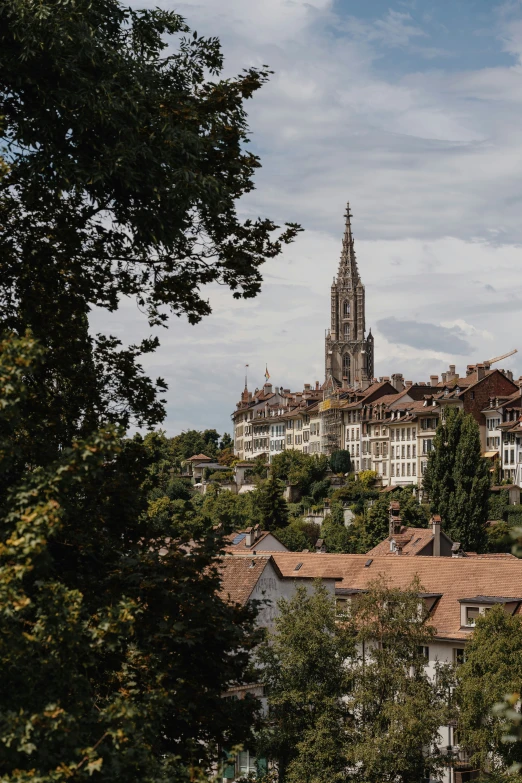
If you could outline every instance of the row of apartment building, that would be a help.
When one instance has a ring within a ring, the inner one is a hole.
[[[235,454],[242,460],[251,460],[264,454],[270,462],[274,455],[285,449],[292,449],[311,454],[329,454],[338,449],[349,450],[355,472],[374,470],[384,485],[421,485],[439,418],[452,406],[471,414],[479,425],[483,454],[493,462],[499,459],[502,477],[522,487],[522,378],[515,382],[511,372],[492,368],[488,362],[468,366],[465,376],[459,376],[454,365],[440,378],[433,374],[428,382],[405,382],[401,374],[375,379],[364,388],[340,388],[328,380],[323,386],[306,384],[300,393],[267,384],[251,393],[245,388],[233,414]]]

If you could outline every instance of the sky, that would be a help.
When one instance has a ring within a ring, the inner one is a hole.
[[[422,381],[454,364],[464,374],[466,366],[518,348],[520,353],[497,365],[522,375],[521,313],[522,299],[522,1],[479,0],[213,0],[145,0],[136,6],[158,5],[179,12],[199,35],[219,36],[224,51],[226,77],[247,67],[268,64],[275,74],[247,105],[252,150],[261,157],[262,167],[255,175],[256,189],[239,203],[240,216],[299,222],[305,230],[281,256],[265,263],[263,292],[254,300],[237,301],[223,288],[208,289],[213,314],[195,327],[176,317],[160,332],[161,348],[143,363],[149,375],[164,377],[169,386],[165,429],[170,436],[191,428],[232,432],[230,416],[243,388],[247,363],[249,389],[263,386],[266,365],[274,385],[300,390],[306,382],[324,381],[324,333],[329,324],[329,290],[339,262],[346,204],[349,200],[359,269],[366,291],[366,323],[375,336],[375,375],[402,372],[407,380]],[[127,344],[151,333],[133,302],[123,302],[117,314],[94,313],[93,328],[120,336]]]

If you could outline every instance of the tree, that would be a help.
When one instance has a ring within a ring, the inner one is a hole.
[[[481,455],[479,427],[471,416],[459,410],[449,408],[444,419],[439,422],[434,440],[434,448],[429,457],[427,469],[424,479],[424,488],[429,494],[432,512],[441,516],[445,530],[452,539],[460,542],[464,549],[482,552],[487,542],[487,523],[489,488],[490,481],[487,461]]]
[[[333,502],[331,508],[331,512],[325,519],[321,527],[321,533],[327,552],[334,553],[350,553],[354,551],[354,544],[350,530],[345,526],[344,519],[344,511],[342,505],[338,502]]]
[[[231,449],[233,450],[233,444],[234,446],[233,440],[229,433],[224,433],[221,437],[220,443],[219,444],[219,448],[221,451]]]
[[[211,311],[206,297],[200,287],[215,281],[228,286],[236,298],[255,296],[260,291],[262,263],[294,237],[299,227],[290,225],[281,235],[270,219],[238,221],[235,200],[253,188],[253,175],[260,162],[247,148],[248,134],[244,102],[268,80],[268,70],[251,68],[235,79],[219,80],[223,60],[218,39],[194,36],[178,14],[159,10],[134,11],[112,0],[81,1],[68,8],[51,0],[31,9],[19,0],[7,0],[0,8],[0,115],[7,168],[0,183],[0,259],[0,326],[22,335],[28,327],[47,350],[46,359],[32,382],[40,387],[40,417],[50,449],[103,419],[152,425],[162,420],[165,411],[158,397],[166,387],[161,379],[152,384],[137,362],[139,355],[154,350],[159,341],[149,339],[125,350],[117,338],[88,335],[88,314],[94,306],[114,311],[122,297],[134,297],[151,324],[166,323],[169,311],[195,323]],[[173,48],[166,52],[168,36]]]
[[[341,473],[345,474],[350,472],[352,468],[350,453],[346,450],[333,451],[329,458],[330,467],[333,473]]]
[[[344,781],[346,757],[344,746],[343,727],[348,717],[343,695],[350,689],[343,661],[353,652],[352,640],[336,622],[334,601],[322,584],[318,583],[312,593],[300,586],[291,600],[281,600],[274,630],[260,649],[257,656],[267,690],[270,717],[258,740],[260,752],[277,765],[279,781],[290,783]]]
[[[288,505],[283,496],[284,484],[271,474],[252,494],[252,522],[259,522],[263,529],[268,530],[284,527],[288,524]]]
[[[436,776],[444,764],[437,746],[439,727],[445,723],[448,672],[440,668],[435,683],[426,672],[423,648],[432,639],[433,629],[426,623],[427,613],[419,594],[423,590],[415,579],[405,591],[389,587],[384,580],[377,580],[353,604],[351,613],[357,633],[358,653],[349,664],[348,675],[352,684],[348,697],[348,708],[355,718],[351,727],[347,758],[352,773],[349,778],[356,783],[413,783]]]
[[[501,606],[495,606],[478,619],[472,636],[466,646],[466,661],[458,669],[457,703],[458,707],[458,727],[462,744],[471,753],[473,761],[482,771],[502,776],[512,764],[522,762],[522,735],[516,741],[507,743],[503,740],[506,730],[504,717],[495,713],[493,707],[503,700],[507,694],[514,692],[520,695],[520,684],[522,680],[522,622],[519,615],[510,616]]]
[[[217,745],[226,746],[247,739],[254,709],[247,699],[232,705],[220,697],[230,684],[242,679],[255,640],[253,612],[221,602],[216,559],[224,541],[221,533],[211,529],[189,543],[183,524],[193,499],[169,498],[163,443],[121,438],[130,423],[152,428],[164,419],[163,382],[146,377],[139,356],[154,351],[159,340],[149,338],[125,348],[116,337],[89,334],[89,313],[97,306],[113,313],[125,297],[134,299],[151,325],[166,324],[169,314],[184,315],[194,324],[211,310],[201,288],[212,281],[226,285],[236,298],[255,296],[260,289],[262,263],[296,235],[296,225],[277,235],[277,227],[268,219],[239,221],[235,201],[251,189],[258,158],[249,152],[244,102],[268,79],[267,69],[250,69],[235,79],[220,80],[222,57],[218,40],[193,36],[178,15],[160,10],[134,11],[112,0],[81,0],[71,5],[45,0],[36,6],[15,0],[0,5],[0,110],[4,164],[0,172],[0,438],[0,659],[7,674],[0,689],[0,767],[2,779],[13,783],[30,778],[43,783],[88,779],[94,772],[101,783],[123,780],[185,780],[210,767]],[[152,499],[154,488],[168,492]]]
[[[1,498],[0,531],[0,661],[6,676],[0,685],[0,768],[3,781],[18,781],[27,776],[44,782],[89,779],[95,771],[98,780],[112,783],[121,779],[188,780],[190,767],[209,768],[217,745],[242,741],[249,737],[253,704],[226,704],[221,696],[230,683],[242,681],[251,650],[257,642],[253,611],[224,603],[218,596],[220,581],[215,558],[223,542],[220,533],[210,530],[188,548],[169,538],[178,532],[167,515],[151,520],[143,479],[150,483],[150,452],[139,437],[123,441],[112,428],[94,432],[87,440],[74,440],[55,462],[27,469]],[[5,482],[24,447],[25,421],[20,415],[36,392],[25,382],[46,354],[32,338],[10,338],[0,343],[0,387],[3,391],[0,420],[0,474]]]
[[[309,455],[290,448],[274,456],[271,462],[270,468],[272,475],[279,479],[297,487],[302,495],[309,495],[313,485],[324,481],[328,467],[328,458],[324,455]]]

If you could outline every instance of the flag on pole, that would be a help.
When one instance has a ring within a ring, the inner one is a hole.
[[[270,375],[267,368],[267,364],[266,366],[265,373],[265,379],[267,382],[270,378]]]

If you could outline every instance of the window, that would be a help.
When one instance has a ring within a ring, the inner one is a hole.
[[[407,463],[407,475],[410,476],[411,474],[411,467],[410,463]]]
[[[455,665],[460,665],[464,663],[466,658],[465,657],[465,652],[464,648],[454,648],[453,651],[453,661]]]
[[[419,646],[418,650],[418,654],[423,657],[427,660],[429,660],[429,647],[427,646]]]
[[[350,304],[348,301],[344,301],[343,306],[343,316],[349,316],[350,314]]]
[[[426,454],[432,451],[433,447],[433,443],[432,439],[423,439],[423,454]]]
[[[412,447],[412,457],[415,458],[416,458],[416,445],[415,443]]]
[[[475,393],[476,392],[472,391],[470,393],[470,399],[473,400],[475,399]]]
[[[411,447],[408,443],[407,450],[407,458],[410,459],[411,457]]]
[[[350,328],[349,324],[345,323],[344,326],[344,338],[345,340],[349,340],[350,334]]]
[[[403,445],[401,449],[401,455],[402,459],[405,459],[405,446]]]
[[[383,476],[387,476],[387,464],[385,461],[383,464],[382,470]]]
[[[393,462],[391,465],[391,477],[394,477],[395,475],[395,465]]]
[[[471,626],[475,626],[476,620],[480,613],[479,607],[466,607],[466,625]]]
[[[413,463],[412,468],[412,475],[415,476],[416,476],[416,463]]]
[[[344,598],[336,598],[336,616],[347,616],[349,613],[349,603],[348,599]]]
[[[343,373],[343,377],[346,377],[349,385],[351,381],[351,360],[349,354],[345,354],[343,357],[343,368],[342,366]]]

